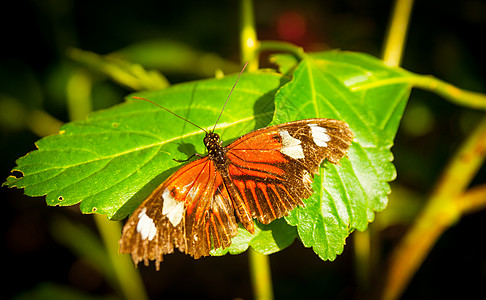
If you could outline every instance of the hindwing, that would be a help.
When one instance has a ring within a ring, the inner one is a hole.
[[[232,202],[223,183],[221,176],[216,170],[213,162],[206,157],[190,163],[180,169],[160,185],[135,211],[124,226],[120,243],[120,253],[130,253],[135,264],[143,260],[146,266],[150,260],[156,260],[157,268],[163,259],[163,255],[173,253],[175,248],[196,258],[209,255],[211,248],[228,247],[231,243],[231,238],[236,235],[238,226],[236,221]]]

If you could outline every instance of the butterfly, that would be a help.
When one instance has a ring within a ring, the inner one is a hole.
[[[244,135],[224,147],[219,135],[212,130],[206,132],[203,142],[207,149],[207,156],[195,160],[185,165],[166,179],[146,198],[125,223],[120,241],[120,253],[130,253],[136,266],[142,260],[146,266],[151,260],[155,260],[158,271],[164,255],[173,253],[175,248],[197,259],[210,254],[211,249],[226,248],[231,245],[231,239],[238,234],[238,222],[250,233],[254,233],[254,219],[263,224],[268,224],[274,220],[285,216],[296,207],[305,205],[302,200],[309,198],[313,191],[312,186],[313,178],[324,159],[334,164],[339,164],[340,159],[346,155],[354,136],[346,122],[332,119],[316,118],[290,122],[259,129]]]

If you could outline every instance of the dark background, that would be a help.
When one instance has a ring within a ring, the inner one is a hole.
[[[66,57],[66,48],[71,47],[106,54],[140,41],[161,38],[182,42],[202,52],[210,52],[237,63],[239,59],[238,28],[239,7],[237,1],[103,1],[25,0],[12,2],[3,11],[0,21],[2,40],[0,63],[0,110],[9,111],[11,105],[30,108],[41,108],[64,122],[68,119],[61,86],[63,72],[75,64]],[[113,296],[114,292],[98,272],[54,239],[50,232],[53,218],[63,216],[86,225],[97,232],[91,216],[80,214],[78,208],[46,207],[44,198],[30,198],[23,195],[22,191],[3,187],[1,191],[2,207],[1,230],[3,283],[0,292],[0,300],[33,293],[51,284],[70,287],[94,297]],[[461,88],[485,92],[485,65],[486,0],[444,1],[415,1],[402,67],[417,73],[432,74]],[[310,50],[340,49],[365,52],[380,57],[393,1],[276,1],[255,1],[255,16],[259,39],[287,40]],[[448,159],[480,116],[479,112],[455,106],[432,94],[414,90],[393,150],[398,176],[392,187],[409,190],[419,197],[409,199],[411,204],[420,206]],[[403,299],[423,299],[449,297],[485,299],[486,249],[484,238],[486,213],[482,211],[465,217],[442,236],[405,292]],[[178,253],[166,258],[159,273],[152,268],[140,267],[149,294],[152,299],[186,297],[215,299],[252,298],[246,254],[196,260]],[[351,299],[359,297],[353,263],[353,239],[351,235],[342,255],[333,262],[324,262],[298,241],[288,248],[270,257],[276,299],[323,297],[331,299]],[[22,121],[10,123],[1,121],[1,177],[3,181],[15,165],[15,160],[35,148],[34,143],[39,137],[28,131]],[[130,91],[109,81],[102,81],[93,96],[95,109],[107,107],[122,100]],[[380,251],[380,264],[384,265],[387,251],[405,231],[406,222],[396,222],[377,229],[384,246]],[[161,70],[172,83],[200,78],[196,69],[193,73]],[[418,115],[409,111],[425,112],[426,126],[413,131],[410,126]],[[472,184],[485,183],[484,166]],[[376,214],[377,225],[385,212]],[[263,59],[262,66],[272,66]],[[303,19],[305,27],[298,26]]]

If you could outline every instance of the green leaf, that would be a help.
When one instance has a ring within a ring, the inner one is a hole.
[[[221,256],[228,253],[233,254],[238,254],[247,250],[250,245],[255,251],[256,251],[262,254],[268,255],[279,251],[291,245],[297,236],[296,228],[287,224],[284,219],[278,219],[267,225],[255,223],[255,234],[251,234],[240,226],[238,235],[232,239],[232,244],[227,248],[223,249],[221,248],[212,250],[210,255]]]
[[[286,56],[276,56],[275,61],[287,75],[260,71],[242,75],[216,129],[227,144],[233,139],[260,127],[301,119],[321,117],[340,119],[349,123],[356,137],[346,158],[342,158],[340,166],[324,163],[314,180],[314,194],[304,201],[307,206],[297,208],[286,218],[267,225],[258,225],[254,236],[242,229],[228,249],[212,251],[214,255],[243,252],[250,246],[260,253],[269,254],[285,248],[295,239],[297,232],[304,245],[312,248],[323,259],[333,259],[342,252],[346,237],[355,229],[365,230],[374,217],[374,213],[386,207],[390,181],[396,177],[390,150],[411,88],[406,79],[412,75],[404,70],[387,67],[378,59],[362,54],[333,51],[308,55],[300,62]],[[24,188],[26,194],[32,196],[46,195],[47,204],[65,206],[80,203],[82,213],[96,212],[106,214],[112,219],[121,219],[131,212],[166,178],[182,165],[172,159],[185,159],[195,153],[206,153],[202,141],[204,134],[201,130],[149,103],[139,100],[128,99],[126,103],[90,115],[87,120],[65,124],[60,134],[47,137],[37,142],[38,149],[19,159],[14,170],[23,173],[20,177],[10,176],[4,184],[10,187]],[[237,76],[229,76],[224,78],[191,82],[170,87],[164,90],[136,94],[152,100],[208,130],[212,129]]]
[[[121,219],[134,210],[150,193],[157,186],[177,168],[181,165],[172,159],[185,159],[195,153],[206,153],[202,141],[204,134],[201,130],[166,112],[152,104],[139,100],[130,99],[125,103],[109,109],[93,113],[84,121],[68,123],[63,126],[60,134],[43,138],[36,143],[38,149],[17,160],[17,167],[13,170],[23,173],[21,177],[9,176],[5,184],[10,187],[24,188],[25,193],[30,196],[46,196],[47,205],[69,206],[81,202],[80,208],[83,213],[95,212],[108,215],[109,219]],[[245,133],[264,126],[270,122],[274,109],[273,102],[274,94],[285,79],[277,73],[258,72],[243,75],[240,84],[236,87],[216,130],[227,140],[235,138]],[[156,92],[146,92],[139,95],[150,99],[206,129],[211,130],[237,77],[229,76],[224,78],[199,81],[178,85]]]
[[[383,210],[387,203],[387,194],[391,191],[387,182],[395,178],[396,172],[392,162],[393,157],[390,151],[411,87],[405,83],[393,83],[401,80],[392,80],[408,76],[407,72],[399,69],[387,67],[378,59],[362,54],[335,51],[312,54],[300,62],[293,74],[293,79],[279,90],[276,99],[276,112],[272,124],[277,124],[293,120],[320,117],[339,119],[348,122],[355,135],[354,141],[348,153],[348,157],[342,159],[339,166],[324,163],[314,181],[314,194],[308,199],[304,200],[306,206],[295,209],[286,218],[289,224],[296,226],[300,237],[305,246],[310,247],[323,259],[334,260],[337,254],[342,253],[346,238],[353,229],[365,230],[368,223],[374,219],[374,212]],[[362,85],[370,85],[374,87],[369,89],[358,89]]]

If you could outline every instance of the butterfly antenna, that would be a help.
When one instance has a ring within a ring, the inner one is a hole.
[[[163,109],[177,117],[191,124],[207,133],[209,133],[205,129],[186,119],[180,116],[168,109],[148,99],[142,97],[134,96],[131,98],[136,99],[143,100],[151,103]]]
[[[218,117],[213,128],[212,132],[214,132],[217,125],[228,101],[235,87],[236,86],[241,75],[245,69],[249,62],[247,61],[244,65],[237,78],[232,88],[231,89],[229,94]]]

